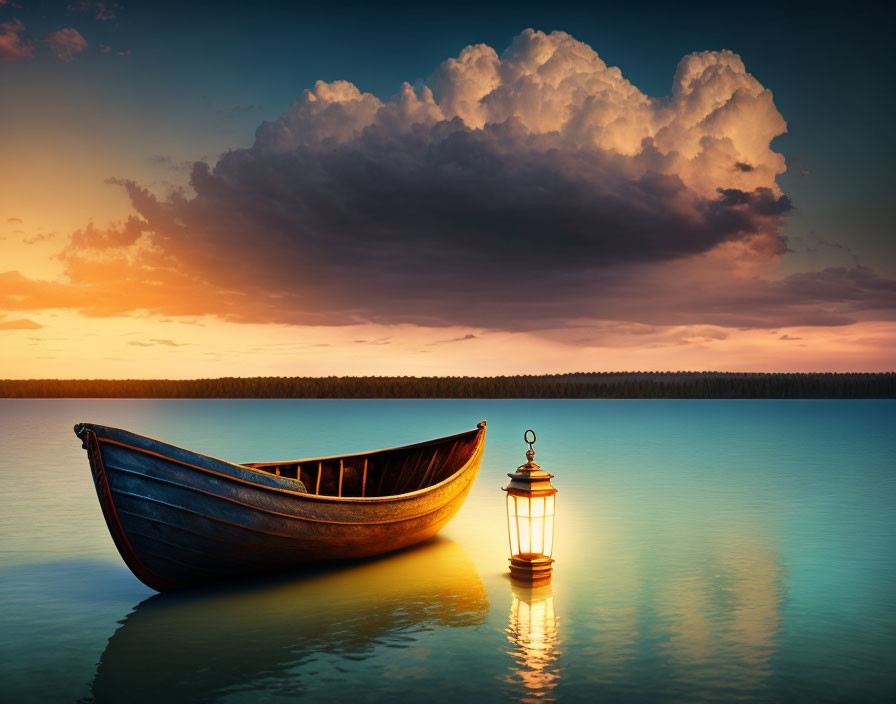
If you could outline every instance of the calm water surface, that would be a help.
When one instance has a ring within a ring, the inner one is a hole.
[[[3,437],[0,441],[0,699],[11,702],[239,702],[424,700],[430,701],[896,701],[896,402],[882,401],[336,401],[0,400]],[[378,560],[230,588],[158,596],[135,579],[120,560],[102,519],[84,452],[70,429],[77,420],[116,425],[233,461],[272,461],[398,445],[470,429],[483,417],[490,422],[481,475],[461,512],[434,542]],[[502,482],[524,460],[521,434],[529,426],[538,431],[537,461],[554,474],[558,490],[554,581],[534,591],[515,587],[507,578]]]

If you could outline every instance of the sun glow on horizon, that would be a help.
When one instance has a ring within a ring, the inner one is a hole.
[[[270,376],[487,376],[602,371],[696,371],[803,372],[892,371],[891,341],[896,335],[895,323],[859,323],[845,327],[731,331],[700,326],[672,326],[641,333],[636,345],[628,333],[593,329],[591,341],[568,341],[569,331],[508,332],[456,327],[425,327],[410,325],[303,326],[238,324],[209,318],[183,319],[144,317],[89,318],[67,311],[42,311],[25,318],[0,317],[0,369],[2,378],[161,378],[174,379]]]

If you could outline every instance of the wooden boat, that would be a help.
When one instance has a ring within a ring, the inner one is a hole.
[[[367,557],[400,549],[432,537],[454,516],[468,494],[481,462],[485,436],[484,420],[472,431],[413,445],[356,454],[279,462],[235,464],[160,442],[125,430],[79,422],[74,429],[86,449],[103,514],[115,544],[128,567],[145,584],[158,591],[178,590],[199,583],[288,568],[310,562]]]

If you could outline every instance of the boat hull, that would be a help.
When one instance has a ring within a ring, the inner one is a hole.
[[[201,583],[285,569],[311,562],[360,558],[394,551],[432,537],[456,514],[469,492],[480,465],[484,443],[484,425],[470,434],[470,452],[456,472],[432,486],[396,496],[356,497],[322,496],[303,492],[301,483],[205,456],[118,429],[84,424],[75,427],[86,447],[99,501],[113,540],[127,565],[141,581],[160,592],[181,589]]]

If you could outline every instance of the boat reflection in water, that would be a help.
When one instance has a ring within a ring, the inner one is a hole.
[[[509,652],[515,661],[510,676],[510,682],[515,685],[515,699],[524,702],[550,702],[555,700],[552,695],[559,679],[558,655],[559,637],[554,609],[552,588],[550,584],[532,587],[512,582],[512,601],[507,636],[514,649]]]
[[[110,639],[100,661],[93,684],[95,702],[218,701],[232,693],[260,692],[277,697],[294,696],[307,690],[308,678],[319,678],[315,660],[338,658],[337,672],[349,672],[384,647],[408,647],[419,633],[441,627],[475,626],[485,622],[489,607],[486,590],[469,556],[459,544],[438,537],[392,556],[324,572],[222,591],[158,594],[139,604]]]

